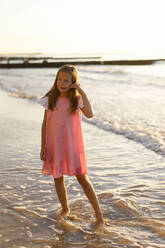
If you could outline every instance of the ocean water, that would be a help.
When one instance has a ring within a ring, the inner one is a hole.
[[[0,240],[1,247],[104,247],[165,247],[165,203],[164,199],[165,185],[165,120],[164,116],[165,104],[164,97],[165,83],[165,64],[160,62],[149,66],[77,66],[81,86],[87,93],[92,103],[94,111],[94,117],[90,119],[83,118],[82,122],[86,154],[88,165],[88,174],[98,195],[104,216],[108,222],[104,231],[96,232],[93,227],[95,220],[93,211],[74,177],[66,177],[66,183],[71,210],[76,218],[59,224],[54,215],[60,208],[54,189],[52,178],[41,175],[41,163],[39,159],[40,145],[40,129],[43,116],[43,109],[37,103],[37,97],[44,95],[52,85],[54,80],[57,69],[0,69],[1,121],[1,143],[0,156],[1,160],[0,179],[0,203],[1,207],[0,214]]]

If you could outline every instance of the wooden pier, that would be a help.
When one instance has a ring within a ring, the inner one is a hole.
[[[131,60],[133,59],[127,60],[103,60],[102,57],[69,57],[65,58],[65,57],[61,58],[45,57],[0,57],[0,69],[3,68],[9,69],[10,68],[54,68],[59,67],[65,64],[82,65],[150,65],[157,61],[165,61],[162,59],[145,59]]]

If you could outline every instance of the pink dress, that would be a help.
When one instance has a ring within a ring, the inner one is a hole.
[[[82,135],[81,122],[81,110],[79,109],[83,107],[82,100],[79,95],[79,100],[78,107],[74,113],[70,115],[70,109],[69,100],[64,97],[59,97],[57,101],[56,106],[53,111],[48,109],[48,97],[40,98],[39,103],[47,109],[46,134],[46,144],[45,148],[46,154],[46,161],[43,162],[42,174],[53,175],[54,178],[58,178],[65,174],[70,176],[75,175],[82,175],[87,174],[85,155]]]

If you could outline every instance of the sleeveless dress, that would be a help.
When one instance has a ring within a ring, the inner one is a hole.
[[[82,175],[87,174],[86,162],[83,141],[81,125],[81,112],[80,108],[83,108],[82,98],[78,95],[78,107],[73,114],[70,113],[70,109],[69,100],[64,97],[59,97],[57,101],[56,106],[53,111],[48,109],[48,97],[41,98],[37,101],[47,110],[46,131],[46,136],[45,151],[46,161],[43,161],[43,165],[42,172],[44,174],[51,175],[55,178],[59,178],[65,174],[70,176],[75,175]]]

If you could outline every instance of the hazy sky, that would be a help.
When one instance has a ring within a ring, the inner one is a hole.
[[[165,33],[164,29],[165,19],[165,0],[0,0],[0,53],[13,52],[37,52],[60,53],[77,53],[117,52],[137,52],[135,53],[165,54]]]

